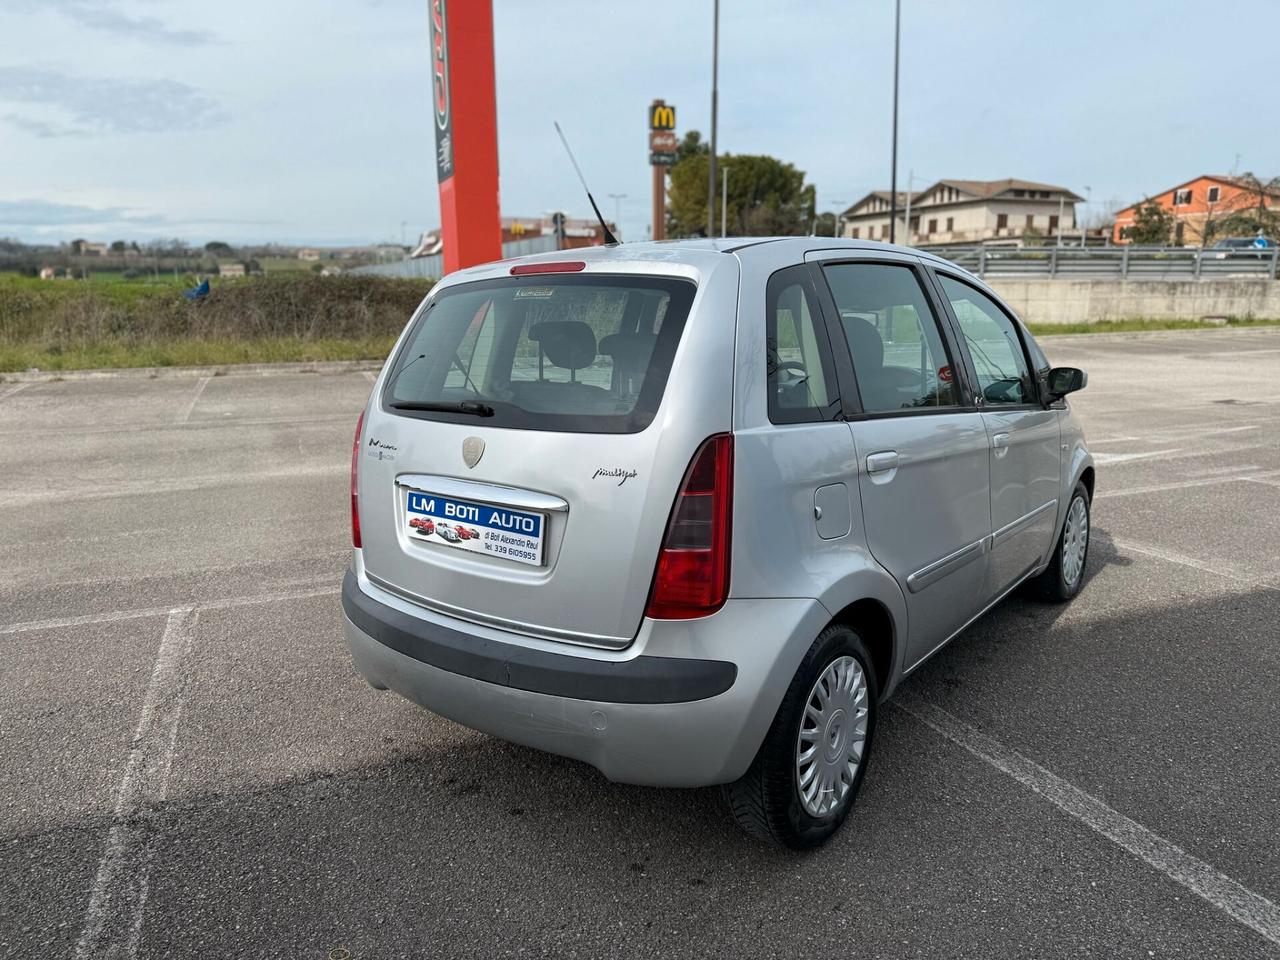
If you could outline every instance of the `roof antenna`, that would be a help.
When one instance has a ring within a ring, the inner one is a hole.
[[[610,230],[587,186],[585,179],[580,169],[558,122],[552,121],[559,136],[598,220],[602,228],[606,245],[616,245],[620,243]]]

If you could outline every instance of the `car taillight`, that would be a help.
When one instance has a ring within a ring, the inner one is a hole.
[[[351,530],[353,547],[358,548],[362,546],[359,514],[357,470],[364,411],[362,411],[358,419],[354,438],[352,451],[350,483],[351,501]]]
[[[705,440],[693,458],[679,489],[659,555],[646,616],[657,619],[687,619],[711,615],[725,603],[729,586],[733,483],[733,438],[731,434],[719,434]]]

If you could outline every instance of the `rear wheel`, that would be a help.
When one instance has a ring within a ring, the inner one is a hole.
[[[1090,536],[1090,500],[1088,491],[1082,482],[1075,488],[1052,560],[1046,570],[1031,582],[1031,592],[1041,599],[1053,602],[1067,602],[1077,594],[1083,582]]]
[[[742,778],[722,789],[737,822],[748,834],[798,849],[809,849],[824,843],[839,827],[851,809],[864,776],[875,730],[878,691],[869,656],[858,634],[844,625],[831,625],[819,635],[801,663],[753,763]]]

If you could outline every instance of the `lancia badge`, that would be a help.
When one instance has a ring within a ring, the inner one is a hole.
[[[485,443],[483,439],[473,436],[465,439],[462,446],[462,453],[464,461],[469,468],[474,468],[482,457],[485,449]]]

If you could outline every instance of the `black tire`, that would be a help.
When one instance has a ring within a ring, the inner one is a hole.
[[[869,763],[877,720],[879,691],[870,656],[856,631],[835,623],[821,633],[805,655],[781,703],[770,728],[750,768],[741,779],[722,788],[723,795],[737,823],[748,835],[799,850],[819,847],[837,831],[852,808]],[[834,809],[821,817],[811,816],[804,808],[799,791],[795,752],[806,702],[817,680],[836,659],[850,655],[860,664],[867,687],[867,726],[865,744],[859,764],[846,795]]]
[[[1039,575],[1029,582],[1029,593],[1037,599],[1048,602],[1064,603],[1075,597],[1084,582],[1088,559],[1088,551],[1092,527],[1091,520],[1091,504],[1088,490],[1083,483],[1078,483],[1075,488],[1049,566]],[[1068,525],[1067,521],[1077,499],[1082,502],[1087,523],[1083,558],[1078,575],[1073,583],[1065,578],[1063,565]]]

